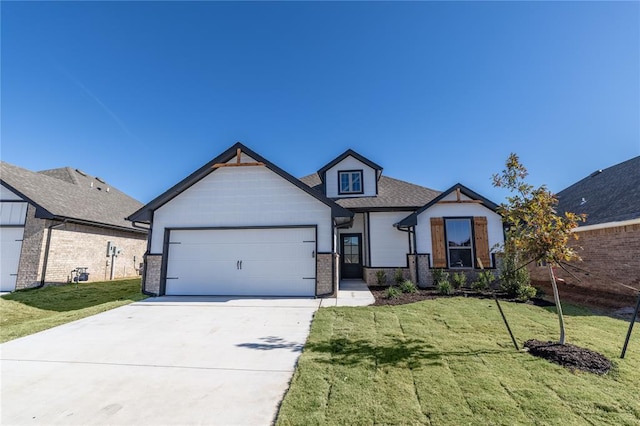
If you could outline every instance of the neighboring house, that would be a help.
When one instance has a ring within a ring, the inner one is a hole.
[[[0,280],[1,291],[10,291],[57,283],[65,283],[79,276],[79,272],[85,272],[89,281],[104,280],[136,276],[146,248],[147,230],[136,228],[125,217],[140,208],[142,204],[111,186],[101,179],[68,167],[38,172],[34,172],[1,161],[0,178],[0,238],[1,248]],[[76,268],[87,268],[81,271]]]
[[[577,268],[568,268],[574,276],[568,274],[560,268],[556,269],[557,273],[566,283],[587,289],[589,294],[601,297],[633,296],[636,292],[618,284],[622,283],[640,290],[640,156],[602,170],[598,170],[581,180],[558,193],[558,213],[570,212],[588,215],[586,221],[574,230],[579,239],[571,243],[582,258],[582,262],[578,261],[570,262]],[[543,282],[550,280],[545,267],[530,267],[532,279]]]
[[[478,266],[474,260],[465,265],[468,256],[486,255],[485,267],[496,266],[486,248],[502,241],[501,226],[492,204],[459,184],[446,194],[383,176],[381,167],[350,149],[312,175],[299,180],[238,142],[129,217],[132,222],[150,225],[149,247],[146,256],[143,288],[146,293],[156,295],[301,296],[330,296],[336,293],[340,279],[361,278],[375,284],[375,271],[383,269],[391,279],[395,269],[400,268],[406,276],[424,285],[430,284],[430,266],[472,271]],[[439,266],[431,263],[431,233],[421,223],[436,214],[447,220],[447,228],[442,227],[441,251],[448,253],[449,259]],[[459,246],[460,251],[445,248],[445,230],[451,243]]]

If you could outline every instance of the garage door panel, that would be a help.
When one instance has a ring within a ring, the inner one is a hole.
[[[167,266],[166,294],[172,295],[305,296],[315,296],[315,228],[261,228],[249,229],[171,230]]]
[[[24,232],[24,228],[20,227],[4,227],[0,229],[0,291],[14,291],[15,289],[23,236]]]

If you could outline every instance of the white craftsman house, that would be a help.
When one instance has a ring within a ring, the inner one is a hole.
[[[384,270],[391,279],[395,270],[401,269],[407,277],[424,286],[431,284],[431,269],[435,267],[473,271],[479,267],[478,256],[486,269],[496,267],[489,248],[502,241],[501,221],[494,204],[460,185],[445,193],[383,176],[381,167],[350,149],[311,175],[297,179],[242,144],[237,143],[129,217],[138,226],[145,224],[150,227],[142,290],[153,295],[303,296],[330,296],[336,293],[341,279],[362,279],[374,285],[376,271]],[[432,243],[435,234],[429,226],[432,218],[442,220],[440,246],[435,249]],[[444,263],[439,259],[443,252],[447,257]],[[460,245],[458,251],[452,248],[451,243]],[[444,248],[447,237],[450,249]]]

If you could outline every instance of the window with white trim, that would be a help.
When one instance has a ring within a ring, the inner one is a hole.
[[[339,171],[338,176],[339,194],[363,194],[363,185],[362,178],[363,174],[362,170],[352,170],[348,171]]]
[[[448,264],[450,268],[473,268],[473,240],[471,218],[445,218],[446,247],[448,260]]]

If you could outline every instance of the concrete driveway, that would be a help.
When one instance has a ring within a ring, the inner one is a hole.
[[[63,424],[160,425],[171,424],[266,425],[272,422],[290,380],[320,300],[306,299],[243,299],[164,297],[142,301],[0,345],[1,359],[1,421],[2,425],[27,424]]]

